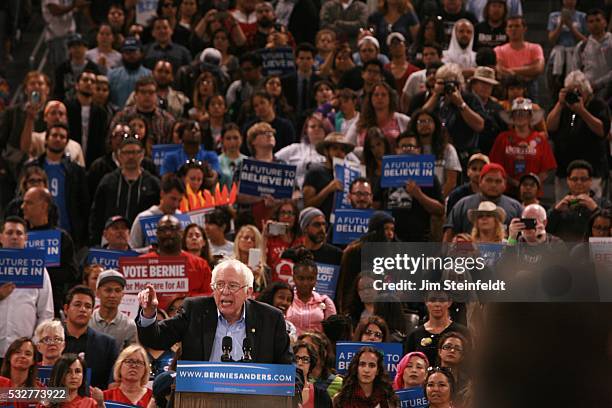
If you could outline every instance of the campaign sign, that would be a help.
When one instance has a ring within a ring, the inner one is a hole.
[[[496,262],[500,259],[504,246],[503,244],[493,243],[478,243],[477,246],[481,257],[485,258],[486,265],[490,267],[494,266]]]
[[[107,408],[137,408],[140,406],[136,405],[128,404],[119,402],[111,401],[106,401],[105,399],[104,403],[104,407]]]
[[[345,375],[347,371],[352,358],[357,354],[362,347],[366,346],[373,347],[381,351],[384,356],[385,368],[391,379],[395,377],[397,370],[397,366],[403,355],[403,345],[400,343],[384,343],[362,342],[336,342],[336,369],[338,374]]]
[[[191,211],[187,213],[186,213],[189,217],[191,222],[203,227],[206,223],[205,221],[206,215],[212,212],[215,208],[214,207],[211,207],[207,208],[203,208]]]
[[[145,289],[146,285],[151,284],[156,292],[161,294],[176,293],[185,293],[189,291],[188,277],[186,271],[186,257],[176,256],[178,257],[132,258],[120,258],[119,262],[120,268],[120,272],[124,275],[126,282],[125,293],[136,294]]]
[[[296,369],[294,365],[239,363],[222,363],[187,361],[178,361],[177,365],[176,386],[176,392],[194,392],[262,395],[293,396],[295,391],[295,381]]]
[[[45,267],[60,266],[61,250],[61,232],[56,229],[51,229],[47,230],[28,231],[28,240],[26,243],[26,248],[34,248],[43,249],[46,253],[45,261],[46,261]]]
[[[339,273],[339,266],[335,265],[320,263],[316,263],[317,267],[318,274],[317,275],[316,290],[319,294],[326,295],[331,299],[335,299],[335,295],[336,289]]]
[[[333,236],[332,243],[335,244],[347,244],[365,235],[368,231],[368,224],[374,210],[339,209],[334,210]]]
[[[160,171],[166,155],[172,152],[178,151],[183,146],[174,144],[156,144],[152,146],[152,158],[156,167],[158,171]]]
[[[164,216],[160,214],[161,215],[156,215],[144,217],[139,218],[139,220],[144,237],[145,243],[150,245],[151,244],[157,243],[157,236],[156,234],[158,221]],[[187,214],[173,214],[180,222],[183,229],[191,223],[191,217]]]
[[[411,388],[397,390],[396,393],[400,401],[400,408],[424,408],[428,407],[428,402],[424,394],[423,387],[413,387]]]
[[[277,163],[268,163],[250,159],[243,159],[240,175],[239,188],[239,193],[258,197],[269,195],[278,199],[291,198],[295,181],[296,173],[296,166]]]
[[[139,253],[130,250],[126,251],[113,250],[98,248],[91,248],[88,253],[87,262],[88,265],[93,264],[97,264],[102,266],[106,269],[112,269],[119,270],[119,259],[122,257],[135,257],[139,255]]]
[[[11,282],[15,284],[17,288],[42,288],[43,284],[45,265],[45,252],[39,249],[0,249],[0,284]]]
[[[48,388],[51,376],[51,373],[53,366],[37,366],[38,380],[44,386]],[[89,388],[91,377],[91,368],[86,368],[86,377],[85,379],[86,383],[86,387]]]
[[[383,156],[382,165],[381,187],[385,188],[406,186],[405,185],[408,180],[414,180],[418,186],[424,186],[429,187],[433,186],[433,181],[435,165],[435,156],[430,154],[422,155],[401,155]]]
[[[293,49],[290,47],[281,47],[277,48],[266,48],[258,50],[257,53],[262,57],[262,71],[265,76],[273,75],[278,76],[284,76],[295,72],[295,61]]]
[[[346,164],[340,164],[334,163],[334,177],[342,183],[344,191],[335,193],[334,209],[351,209],[352,207],[348,196],[350,191],[350,186],[354,179],[364,176],[364,175],[360,167],[351,166]]]

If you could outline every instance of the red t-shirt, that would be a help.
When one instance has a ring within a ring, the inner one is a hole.
[[[115,388],[106,390],[103,392],[105,401],[110,401],[134,405],[145,408],[147,407],[151,399],[152,395],[152,391],[148,388],[145,394],[140,400],[135,403],[127,398],[121,390],[119,386]]]
[[[524,42],[524,47],[518,50],[515,49],[508,43],[498,46],[494,48],[498,64],[505,68],[515,68],[533,64],[540,60],[544,60],[543,48],[537,43]]]
[[[189,290],[186,296],[208,296],[212,295],[212,290],[210,285],[212,276],[210,268],[206,260],[195,256],[185,251],[181,251],[180,256],[186,257],[186,272],[189,284]],[[176,293],[158,294],[159,306],[160,308],[165,309],[172,300],[176,297]],[[149,253],[139,256],[144,258],[159,257],[158,252],[149,252]]]
[[[37,403],[33,402],[32,403],[26,402],[18,402],[8,401],[6,402],[0,402],[0,407],[24,408],[28,408],[37,407]],[[12,383],[11,379],[6,377],[0,376],[0,388],[16,388],[14,384]],[[35,388],[46,388],[42,384],[37,381]]]
[[[267,265],[271,268],[272,272],[272,280],[279,280],[275,278],[277,271],[276,269],[282,259],[282,255],[285,250],[292,247],[303,245],[304,241],[304,237],[299,237],[288,243],[279,236],[270,236],[267,240]],[[286,280],[284,279],[279,279],[282,280]]]
[[[497,137],[489,155],[490,161],[501,164],[507,172],[507,176],[518,181],[522,175],[529,173],[533,173],[537,174],[557,168],[555,157],[546,137],[540,132],[534,131],[525,139],[519,138],[514,130],[510,130],[500,133]]]

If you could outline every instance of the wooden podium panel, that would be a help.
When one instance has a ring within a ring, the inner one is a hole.
[[[255,395],[242,394],[206,393],[181,392],[176,392],[175,396],[174,407],[179,408],[274,408],[294,408],[293,397],[277,396]]]

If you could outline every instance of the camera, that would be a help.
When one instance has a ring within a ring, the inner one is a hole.
[[[580,91],[577,90],[567,91],[565,98],[566,103],[570,105],[574,104],[579,102],[581,96]]]
[[[287,223],[275,222],[270,222],[268,225],[268,234],[272,236],[277,236],[287,234],[289,225]]]
[[[529,230],[533,230],[536,229],[536,219],[534,218],[521,218],[520,221],[525,225],[525,229]]]
[[[36,91],[32,91],[30,95],[30,102],[35,105],[41,102],[41,97],[40,92]]]
[[[455,81],[445,81],[444,84],[444,94],[447,95],[453,94],[456,90],[458,86],[457,82]]]

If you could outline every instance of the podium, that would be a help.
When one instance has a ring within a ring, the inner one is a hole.
[[[175,399],[175,407],[186,408],[290,408],[294,407],[295,378],[296,370],[293,365],[260,364],[252,363],[222,363],[183,361],[178,361],[177,368]]]

